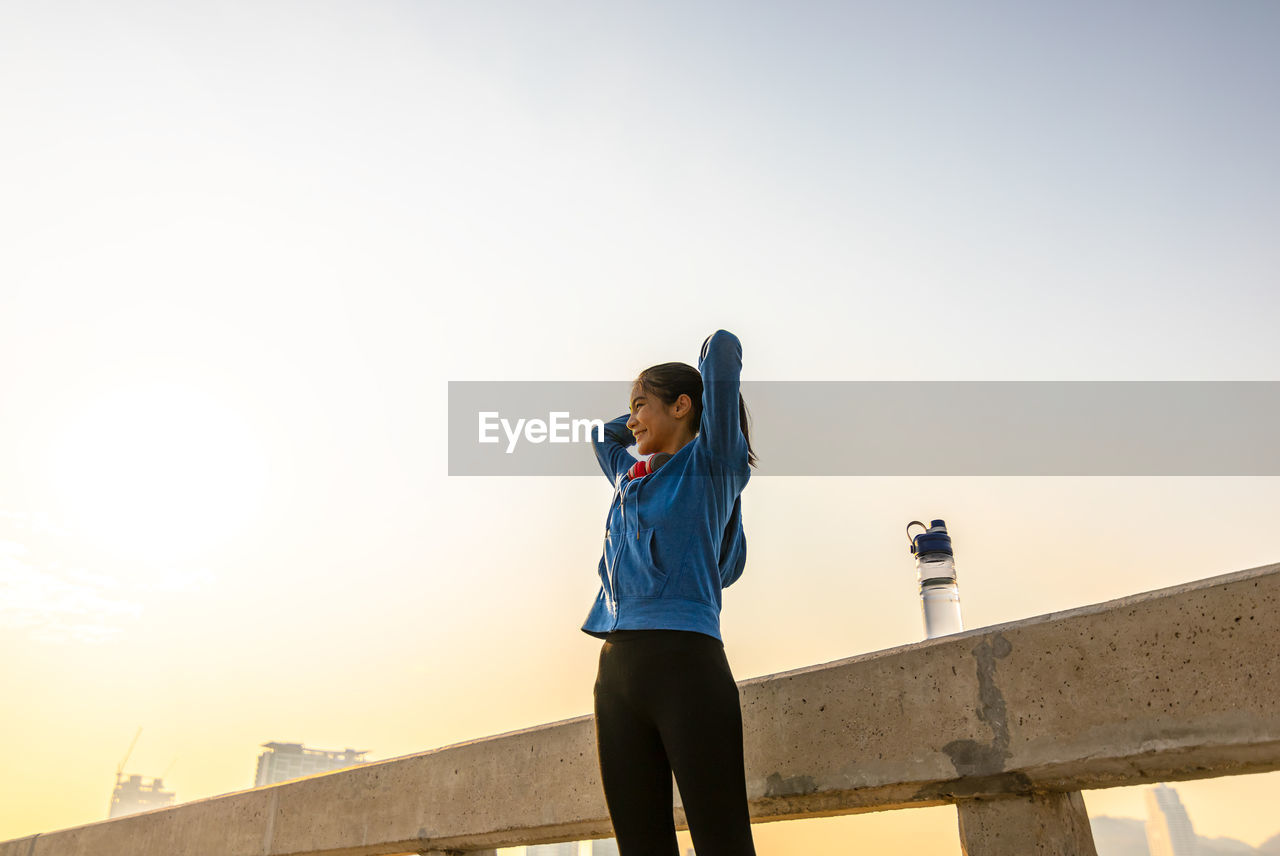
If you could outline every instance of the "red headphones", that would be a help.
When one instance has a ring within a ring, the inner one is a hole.
[[[644,460],[639,460],[629,469],[628,474],[629,478],[634,479],[653,473],[672,457],[672,453],[659,453],[652,456],[648,461]]]

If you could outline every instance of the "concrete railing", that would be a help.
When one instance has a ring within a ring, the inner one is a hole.
[[[956,803],[962,846],[967,854],[1095,853],[1080,790],[1280,770],[1280,563],[1111,601],[739,682],[744,721],[748,797],[755,822]],[[483,851],[498,847],[612,836],[599,779],[592,716],[588,715],[453,746],[56,832],[0,843],[0,856],[371,856],[416,852]],[[673,816],[686,827],[677,795]]]

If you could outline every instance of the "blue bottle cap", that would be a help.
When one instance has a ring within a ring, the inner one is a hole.
[[[946,528],[945,521],[941,519],[934,519],[925,532],[919,534],[911,539],[910,550],[913,555],[921,555],[929,553],[941,553],[954,556],[951,540]],[[915,525],[924,526],[924,524],[913,520],[908,526]]]

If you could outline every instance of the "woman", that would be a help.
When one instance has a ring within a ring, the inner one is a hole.
[[[739,692],[725,655],[719,629],[722,590],[742,574],[746,549],[739,500],[756,459],[748,438],[746,407],[739,392],[742,347],[734,334],[719,329],[703,343],[698,369],[676,361],[647,368],[632,384],[629,412],[606,423],[602,438],[593,433],[597,459],[614,488],[599,568],[601,590],[581,630],[604,640],[595,687],[595,724],[602,783],[621,856],[679,856],[673,812],[672,776],[674,772],[697,856],[755,856],[746,793]],[[648,461],[636,461],[627,450],[633,442]]]

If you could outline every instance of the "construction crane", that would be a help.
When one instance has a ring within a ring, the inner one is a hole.
[[[117,767],[116,774],[116,786],[120,784],[121,777],[124,767],[132,753],[142,731],[142,727],[140,725],[125,755],[122,759]]]

